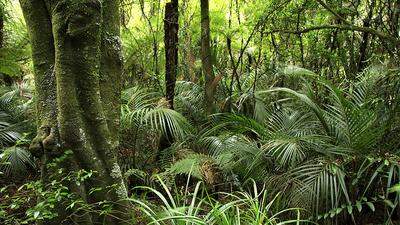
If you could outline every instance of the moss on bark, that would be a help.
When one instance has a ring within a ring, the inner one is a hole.
[[[118,142],[120,79],[122,67],[121,52],[119,37],[119,16],[117,0],[60,0],[56,1],[32,0],[21,0],[27,24],[30,30],[34,58],[36,87],[38,91],[38,120],[41,125],[38,134],[37,142],[40,147],[59,145],[62,150],[71,149],[74,154],[74,161],[70,166],[76,165],[76,169],[82,169],[95,171],[94,179],[89,179],[86,184],[88,190],[93,187],[101,187],[102,190],[86,196],[89,203],[96,203],[104,200],[118,203],[114,205],[115,213],[111,216],[92,214],[92,220],[85,220],[82,224],[94,223],[123,224],[129,219],[130,207],[126,200],[127,194],[117,162],[116,153]],[[109,187],[116,187],[111,192]],[[43,47],[47,47],[49,51],[45,51]],[[59,136],[60,142],[55,142]],[[42,27],[45,20],[47,25]]]
[[[209,0],[200,0],[201,10],[201,52],[202,70],[205,82],[205,96],[204,101],[207,114],[211,114],[215,112],[214,98],[215,92],[217,84],[213,83],[215,78],[213,74],[210,41],[210,29],[209,6]]]

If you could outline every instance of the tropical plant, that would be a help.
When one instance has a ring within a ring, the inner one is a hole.
[[[122,122],[123,126],[137,127],[140,126],[148,126],[150,129],[155,130],[166,136],[171,136],[177,140],[182,140],[191,130],[191,126],[184,116],[174,110],[168,108],[166,101],[158,92],[147,92],[139,87],[135,87],[125,91],[123,95],[123,100],[127,103],[122,106]]]
[[[170,171],[188,174],[192,171],[201,171],[201,162],[208,160],[220,171],[224,172],[225,178],[231,171],[243,181],[249,178],[268,184],[266,189],[274,193],[282,192],[281,202],[288,207],[304,207],[310,210],[310,216],[321,219],[336,217],[347,213],[349,219],[354,221],[355,212],[353,208],[361,209],[359,205],[366,205],[374,211],[374,204],[389,204],[387,215],[383,220],[390,221],[393,209],[398,203],[398,197],[389,194],[392,186],[398,182],[395,150],[391,145],[379,146],[386,132],[392,133],[386,122],[387,116],[380,111],[384,106],[385,102],[383,98],[376,94],[376,85],[387,73],[374,74],[374,79],[361,77],[359,81],[346,88],[337,87],[308,70],[293,68],[287,71],[288,75],[297,77],[304,75],[305,88],[299,91],[279,87],[257,93],[259,104],[265,109],[254,111],[253,118],[240,113],[218,114],[214,115],[211,123],[202,131],[199,140],[191,144],[194,153],[202,145],[202,154],[190,155],[172,164]],[[316,82],[327,95],[322,98],[316,96],[312,89],[311,82]],[[259,96],[270,95],[268,101],[275,98],[277,103],[271,106]],[[379,187],[383,188],[379,194],[372,192]],[[205,180],[204,176],[196,176],[200,179]],[[367,75],[371,77],[371,73],[366,72]],[[356,193],[361,191],[362,195]]]
[[[25,82],[20,83],[22,84],[15,84],[10,88],[4,90],[0,99],[0,144],[2,147],[0,156],[1,171],[5,173],[5,175],[15,177],[24,177],[27,173],[28,170],[35,169],[35,164],[31,155],[26,149],[26,145],[29,144],[29,132],[31,132],[33,127],[29,121],[28,111],[29,113],[31,102],[31,97],[30,93],[31,91]]]
[[[160,184],[162,185],[164,194],[156,189],[148,187],[135,187],[156,196],[155,201],[145,201],[134,198],[130,198],[131,201],[139,206],[146,216],[145,217],[149,224],[222,224],[226,225],[253,224],[278,225],[279,224],[299,224],[307,221],[302,219],[301,208],[295,208],[287,209],[277,212],[273,212],[273,207],[278,196],[270,199],[266,190],[258,190],[257,185],[253,182],[252,189],[252,195],[246,192],[230,193],[220,193],[226,199],[222,202],[215,199],[202,189],[201,182],[197,183],[192,193],[188,191],[188,185],[182,194],[176,191],[172,191],[159,179]]]

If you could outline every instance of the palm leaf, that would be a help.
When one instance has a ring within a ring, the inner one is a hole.
[[[10,176],[17,177],[21,176],[27,173],[29,167],[30,168],[35,168],[35,164],[30,153],[26,150],[20,147],[13,146],[5,149],[3,151],[0,155],[1,168],[4,172],[5,174]]]

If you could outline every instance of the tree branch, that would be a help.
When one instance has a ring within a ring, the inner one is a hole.
[[[400,46],[400,40],[397,38],[377,30],[367,27],[363,27],[352,25],[323,25],[319,26],[316,26],[307,28],[300,30],[290,30],[278,29],[265,32],[268,34],[275,33],[280,33],[299,34],[306,33],[317,30],[330,29],[334,29],[345,30],[363,32],[372,34],[391,42],[398,46]]]
[[[351,23],[349,22],[339,14],[336,12],[328,5],[323,1],[321,0],[316,0],[320,5],[331,13],[340,20],[347,25],[351,25]]]

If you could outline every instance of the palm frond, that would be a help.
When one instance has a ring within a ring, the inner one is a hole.
[[[191,133],[193,129],[192,127],[185,117],[176,111],[165,107],[159,97],[156,93],[149,93],[142,89],[138,88],[132,88],[125,91],[123,97],[125,100],[126,104],[122,106],[121,123],[123,127],[132,127],[147,126],[151,129],[156,130],[167,136],[171,136],[181,141],[187,134]]]
[[[28,169],[31,168],[35,168],[35,164],[30,153],[26,150],[23,148],[15,146],[4,149],[3,151],[0,155],[1,169],[7,176],[18,177],[22,176],[26,174]]]
[[[296,195],[304,195],[312,197],[311,202],[313,202],[312,206],[316,214],[328,211],[331,209],[338,208],[341,203],[350,203],[349,195],[347,191],[345,180],[345,173],[339,165],[321,160],[314,160],[294,169],[291,173],[292,180],[301,182],[301,186],[299,186],[297,190],[294,191]]]

